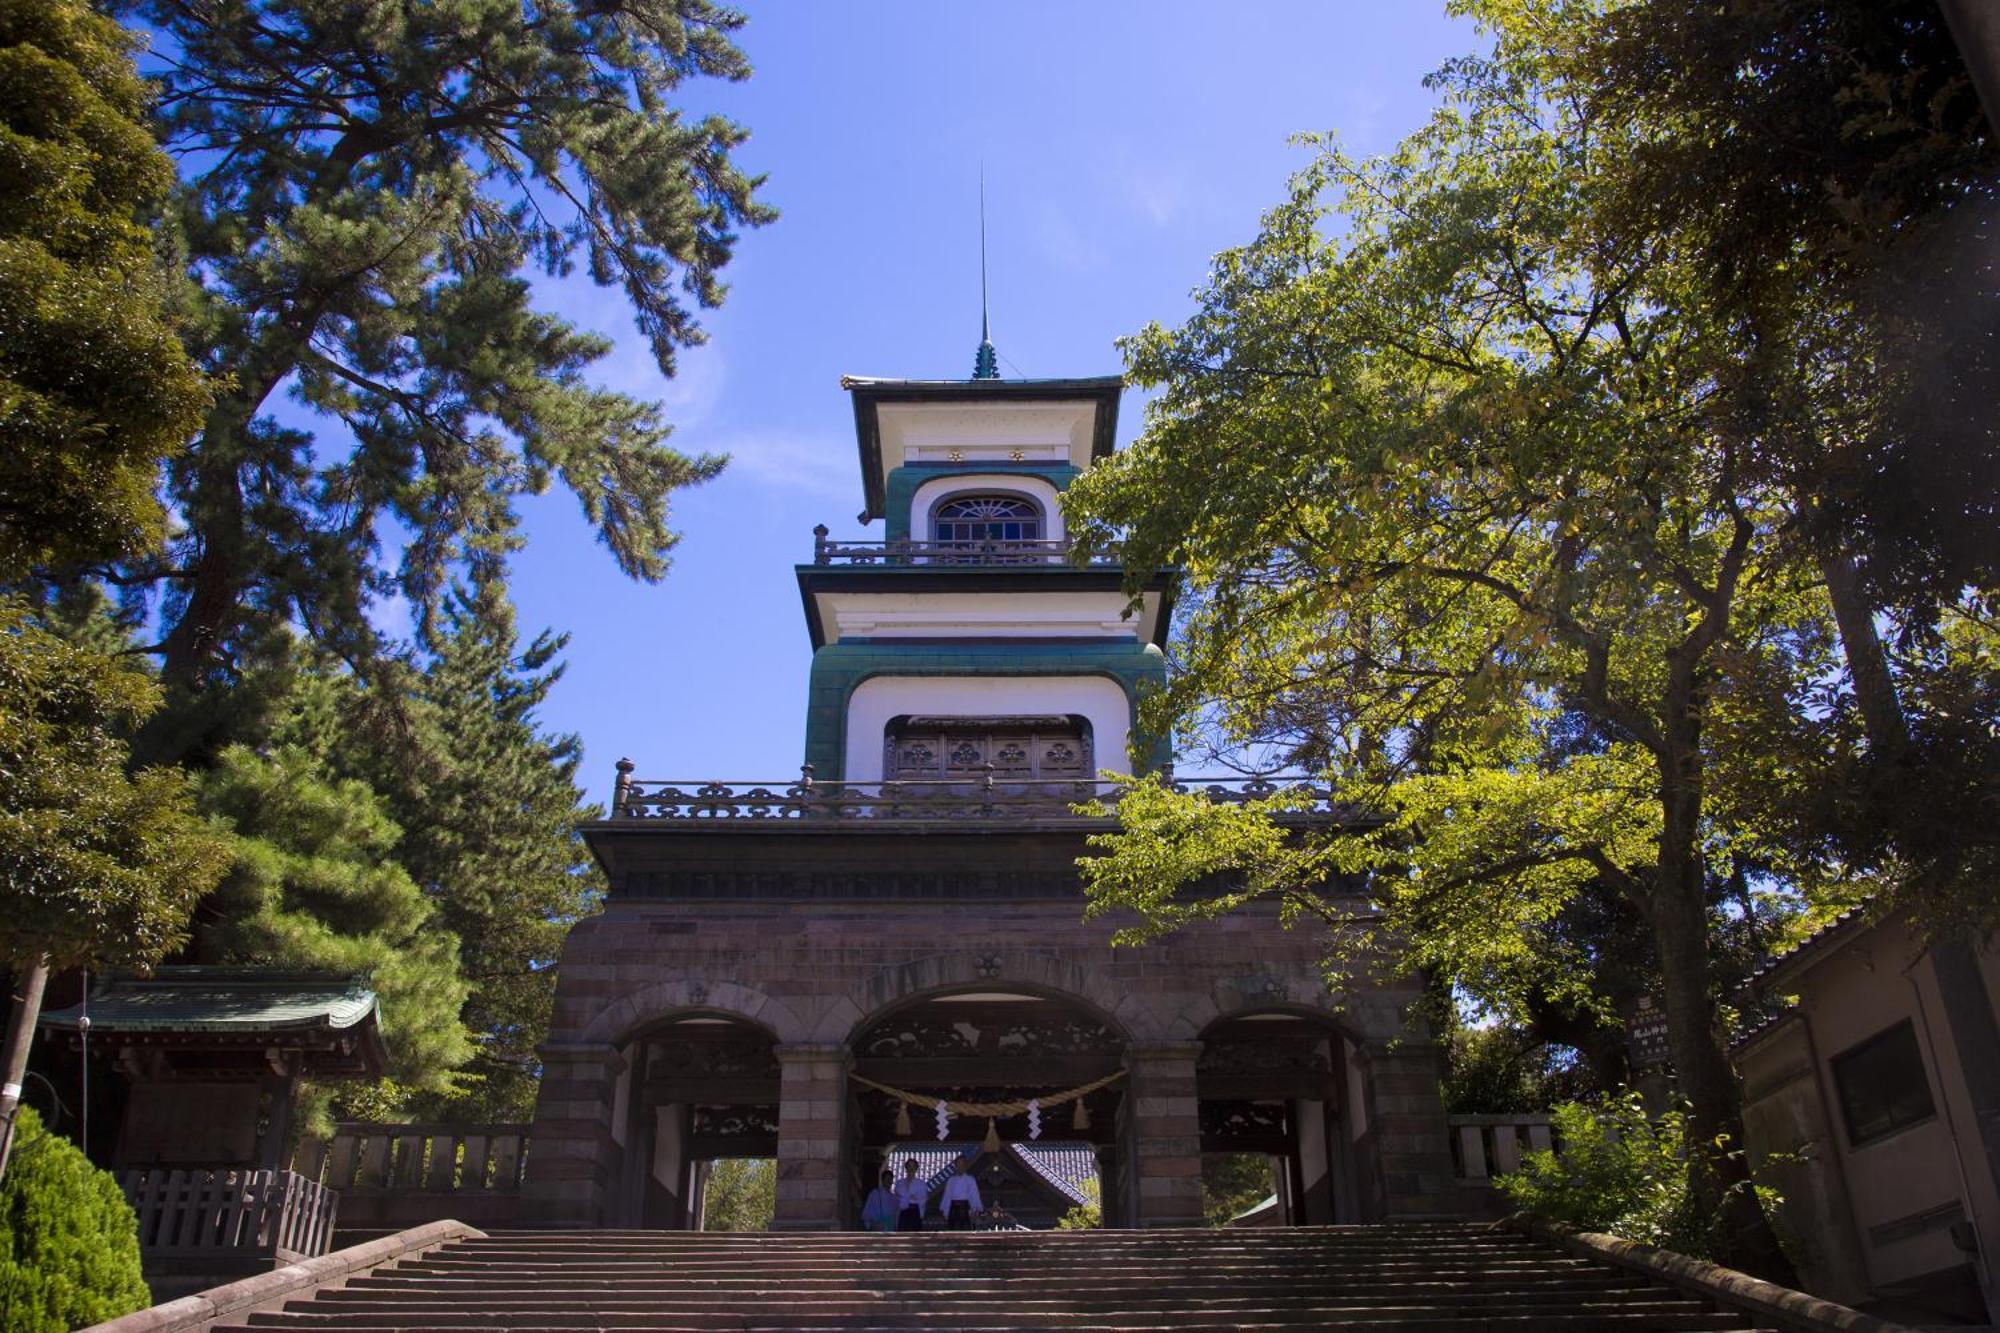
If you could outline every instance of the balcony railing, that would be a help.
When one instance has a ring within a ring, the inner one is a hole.
[[[889,541],[831,541],[823,524],[815,528],[814,563],[820,565],[895,567],[976,566],[1022,566],[1116,568],[1120,562],[1117,552],[1097,552],[1080,562],[1074,558],[1076,547],[1067,539],[946,541],[911,540]]]
[[[1115,803],[1121,790],[1117,783],[1093,780],[1063,780],[1009,775],[990,766],[965,779],[929,781],[814,781],[811,764],[802,767],[800,780],[789,783],[714,781],[659,781],[633,778],[631,761],[619,761],[612,815],[617,819],[712,820],[1014,820],[1076,817],[1072,805],[1095,800]],[[1291,814],[1340,815],[1328,791],[1309,783],[1250,778],[1173,780],[1173,791],[1201,794],[1214,802],[1240,804],[1286,794],[1292,798]]]

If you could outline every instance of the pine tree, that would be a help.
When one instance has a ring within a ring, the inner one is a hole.
[[[394,748],[346,743],[336,749],[347,769],[367,777],[405,830],[395,856],[437,906],[440,921],[461,940],[461,971],[470,991],[463,1020],[481,1044],[473,1069],[483,1080],[451,1104],[432,1106],[434,1113],[476,1119],[525,1119],[533,1112],[535,1048],[545,1037],[553,1001],[556,961],[568,927],[590,909],[601,888],[601,877],[576,831],[579,822],[599,816],[575,782],[582,746],[574,735],[547,735],[535,715],[562,671],[556,660],[566,639],[543,632],[523,647],[502,588],[483,584],[448,601],[429,666],[414,684],[415,745]]]
[[[484,0],[448,5],[381,0],[328,4],[320,0],[126,0],[116,7],[158,33],[165,60],[158,130],[186,167],[176,218],[200,321],[192,340],[204,365],[228,381],[190,449],[169,471],[168,492],[187,526],[164,560],[135,562],[119,576],[131,588],[160,596],[162,676],[179,701],[228,687],[274,628],[293,623],[350,664],[369,669],[383,646],[368,609],[390,591],[408,598],[426,630],[455,576],[492,577],[519,542],[513,501],[559,480],[572,491],[625,574],[658,579],[676,538],[666,523],[670,492],[713,475],[723,460],[677,453],[657,407],[592,385],[588,373],[610,344],[534,307],[527,268],[565,275],[580,261],[593,281],[622,289],[664,375],[673,373],[675,349],[701,340],[695,311],[719,303],[736,229],[771,217],[730,158],[745,132],[721,117],[690,118],[672,105],[687,79],[747,77],[749,67],[728,37],[742,17],[703,0],[633,0],[615,5]],[[278,425],[268,407],[281,390],[317,413],[334,434]],[[154,753],[207,752],[215,738],[181,726],[153,733]],[[380,559],[385,523],[408,530],[393,569]]]
[[[317,759],[297,747],[281,747],[267,757],[232,745],[199,780],[199,805],[218,825],[233,834],[233,862],[217,890],[204,900],[194,922],[193,958],[201,962],[320,970],[370,977],[379,998],[396,1083],[433,1094],[449,1091],[472,1049],[459,1017],[467,994],[458,972],[458,940],[439,920],[433,906],[392,855],[401,832],[365,783],[333,779]]]

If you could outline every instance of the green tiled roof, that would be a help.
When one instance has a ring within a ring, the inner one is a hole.
[[[92,1032],[190,1032],[235,1033],[347,1029],[366,1022],[377,1015],[377,996],[364,979],[325,973],[272,971],[268,969],[195,966],[161,966],[150,978],[116,974],[101,984],[84,1005],[42,1013],[41,1026],[72,1030],[87,1011]]]

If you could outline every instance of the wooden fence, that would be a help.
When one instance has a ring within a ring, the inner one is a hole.
[[[337,1195],[315,1181],[289,1170],[236,1168],[174,1169],[156,1167],[123,1171],[118,1179],[138,1218],[141,1251],[145,1261],[263,1256],[286,1258],[316,1257],[327,1252],[336,1223]]]

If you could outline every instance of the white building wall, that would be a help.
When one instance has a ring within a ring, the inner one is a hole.
[[[1128,750],[1132,718],[1130,702],[1121,684],[1102,676],[877,676],[862,682],[849,697],[844,770],[848,781],[873,782],[882,780],[886,729],[889,720],[901,714],[994,717],[1081,714],[1091,723],[1095,768],[1127,775],[1131,771]]]

